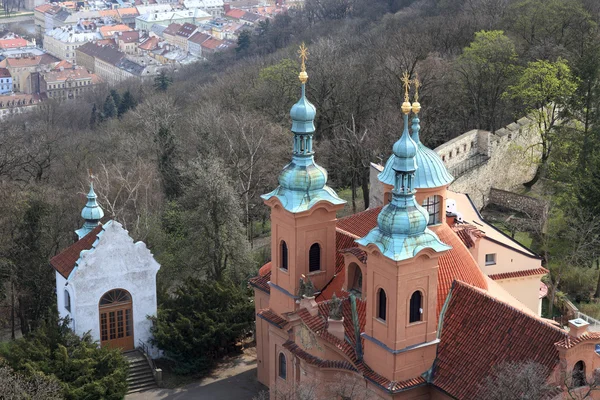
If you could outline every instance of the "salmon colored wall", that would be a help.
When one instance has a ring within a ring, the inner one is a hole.
[[[271,302],[270,306],[276,313],[281,314],[296,310],[296,303],[290,295],[296,296],[298,292],[298,283],[302,275],[309,277],[317,289],[324,287],[332,278],[335,272],[335,260],[336,212],[344,205],[332,206],[327,203],[318,203],[309,211],[297,214],[290,213],[282,207],[278,199],[274,198],[265,203],[271,207],[271,247],[273,268],[272,269],[271,282],[288,292],[288,294],[272,286],[271,293]],[[310,246],[315,243],[319,243],[321,247],[321,270],[309,273],[308,258]],[[288,270],[286,271],[281,268],[280,244],[284,239],[288,249]]]
[[[257,377],[258,381],[265,385],[269,384],[269,362],[268,349],[269,351],[268,341],[269,337],[268,332],[268,323],[264,320],[262,318],[256,317],[256,333],[255,333],[257,357]],[[255,315],[262,309],[269,307],[269,295],[261,290],[254,288],[255,300]]]
[[[600,341],[587,340],[577,345],[570,349],[559,349],[559,355],[560,355],[562,371],[571,374],[576,363],[581,360],[585,365],[586,378],[588,382],[593,382],[593,373],[595,369],[600,368],[600,355],[596,354],[595,349],[595,345],[600,342]],[[564,380],[559,378],[558,384],[563,384]]]
[[[269,383],[268,387],[272,388],[276,386],[282,389],[293,381],[294,374],[293,367],[293,355],[283,347],[283,343],[287,340],[288,336],[285,332],[269,324],[268,323],[269,347]],[[279,354],[281,353],[285,354],[286,358],[287,372],[287,379],[285,380],[279,377]],[[275,400],[274,391],[271,391],[271,399]]]
[[[496,280],[496,282],[518,300],[530,309],[530,310],[539,315],[541,312],[541,300],[539,297],[539,291],[541,279],[541,276],[534,276],[532,277],[518,278],[502,280]]]
[[[486,275],[526,270],[533,269],[541,268],[541,260],[526,256],[506,247],[500,245],[485,238],[478,240],[475,247],[470,250],[481,269]],[[496,253],[496,265],[485,266],[485,258],[486,254],[493,254]]]
[[[416,258],[397,263],[385,257],[373,246],[360,247],[368,253],[367,279],[368,283],[367,290],[368,294],[365,333],[393,350],[401,350],[413,345],[430,342],[436,339],[437,322],[435,313],[437,301],[437,275],[438,271],[437,256],[431,252],[422,251]],[[430,368],[435,358],[435,345],[427,346],[395,354],[365,337],[365,362],[378,373],[393,381],[408,379],[418,375]],[[417,290],[421,291],[423,298],[423,310],[422,321],[409,324],[409,303],[411,295]],[[387,319],[383,321],[377,318],[378,300],[378,293],[381,288],[387,293]]]

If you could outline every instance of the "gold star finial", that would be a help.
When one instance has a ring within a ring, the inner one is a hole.
[[[413,113],[417,114],[420,112],[421,108],[419,101],[418,103],[419,95],[419,88],[421,87],[421,83],[418,78],[418,75],[415,74],[414,82],[415,90],[415,97],[414,101],[412,105],[412,109]]]
[[[308,48],[306,47],[304,41],[300,46],[298,52],[297,52],[301,61],[301,71],[299,75],[299,79],[303,84],[306,83],[307,79],[308,79],[308,75],[306,72],[306,61],[308,57],[309,53]]]

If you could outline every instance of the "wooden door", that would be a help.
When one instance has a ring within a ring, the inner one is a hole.
[[[123,351],[134,350],[134,345],[132,303],[130,293],[122,289],[116,289],[108,292],[101,298],[99,306],[100,318],[100,329],[101,345],[113,348],[118,348]]]

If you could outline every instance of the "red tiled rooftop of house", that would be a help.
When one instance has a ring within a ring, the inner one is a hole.
[[[39,6],[35,7],[34,11],[38,11],[39,12],[44,13],[51,9],[54,6],[51,4],[47,3]]]
[[[159,38],[154,36],[155,37],[150,37],[138,46],[140,49],[149,51],[154,49],[158,47]]]
[[[278,327],[278,328],[282,328],[286,325],[288,321],[270,309],[268,308],[266,309],[260,310],[257,314],[257,316]]]
[[[4,78],[11,77],[11,75],[7,68],[0,68],[0,78]]]
[[[538,318],[525,313],[490,296],[485,291],[458,281],[453,283],[447,308],[440,318],[441,334],[433,378],[433,384],[454,398],[469,399],[485,398],[479,395],[480,385],[492,372],[493,366],[505,362],[533,361],[547,368],[549,372],[558,364],[559,356],[555,344],[568,336],[566,332]]]
[[[180,30],[182,25],[177,23],[172,23],[168,25],[163,32],[163,34],[176,35],[179,30]]]
[[[7,49],[23,47],[27,46],[28,43],[26,39],[20,38],[16,38],[12,39],[0,39],[0,48],[3,49]]]
[[[475,245],[475,240],[485,236],[485,233],[473,225],[465,223],[456,223],[452,225],[452,229],[459,237],[467,248],[473,248]]]
[[[270,293],[270,285],[267,283],[270,281],[271,273],[270,271],[263,276],[259,276],[249,279],[249,284],[254,287],[267,293]]]
[[[238,20],[242,18],[246,12],[245,11],[240,9],[236,9],[232,8],[226,14],[225,12],[225,16],[230,18],[237,19],[239,19]]]
[[[223,41],[218,39],[212,38],[209,39],[201,43],[201,45],[203,48],[210,49],[215,49],[225,42]]]
[[[67,278],[73,270],[80,255],[83,250],[90,250],[92,247],[98,235],[102,230],[102,225],[99,225],[85,236],[70,246],[65,249],[60,253],[52,258],[50,261],[50,265],[65,278]]]
[[[540,275],[545,275],[550,272],[545,268],[541,267],[540,268],[527,270],[518,271],[503,273],[494,274],[490,274],[489,277],[494,280],[498,280],[514,278],[526,277]]]

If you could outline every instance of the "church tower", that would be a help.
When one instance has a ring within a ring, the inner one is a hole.
[[[270,308],[280,315],[295,310],[298,297],[299,281],[303,276],[311,280],[317,290],[321,289],[333,278],[335,267],[336,212],[344,207],[345,201],[339,198],[333,189],[327,186],[327,171],[315,163],[313,147],[314,121],[317,109],[306,99],[306,83],[308,79],[305,63],[308,52],[303,43],[299,51],[302,62],[301,72],[299,76],[301,84],[301,98],[291,109],[293,140],[292,160],[282,171],[279,176],[279,186],[272,192],[261,197],[271,209],[271,250],[272,262],[271,275]]]
[[[364,334],[364,359],[374,370],[392,381],[400,381],[415,377],[427,371],[435,359],[437,326],[436,315],[438,275],[438,257],[451,248],[440,241],[436,234],[427,228],[429,216],[427,211],[415,199],[415,173],[418,167],[416,158],[418,145],[409,134],[409,114],[412,110],[416,115],[420,109],[419,102],[409,104],[408,93],[410,81],[406,73],[404,77],[405,101],[402,105],[404,124],[402,136],[393,146],[393,162],[391,166],[394,176],[394,183],[390,201],[379,214],[377,226],[364,237],[356,241],[367,254],[367,316]]]
[[[445,222],[446,201],[447,195],[447,189],[454,179],[445,166],[443,161],[438,154],[421,143],[419,135],[420,131],[420,121],[418,115],[420,108],[418,104],[418,90],[421,83],[415,78],[415,103],[417,103],[417,108],[413,107],[412,132],[412,139],[417,145],[416,162],[419,168],[415,171],[414,182],[414,188],[418,190],[415,195],[418,203],[424,207],[429,213],[428,226],[432,230],[436,231],[439,226]],[[391,199],[395,178],[395,172],[393,168],[395,156],[393,153],[386,163],[384,170],[378,175],[378,179],[383,183],[384,191],[384,204],[387,204]]]
[[[100,220],[104,217],[104,213],[102,209],[97,202],[97,196],[94,191],[93,182],[90,182],[90,189],[87,195],[87,202],[82,211],[81,215],[85,222],[81,228],[75,231],[79,239],[81,239],[94,229],[94,228],[100,224]]]

